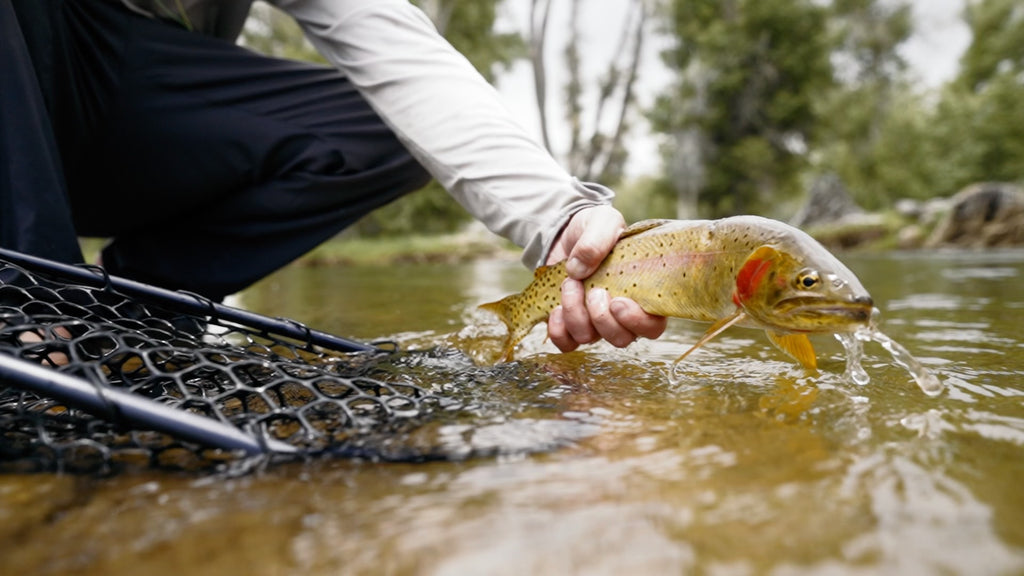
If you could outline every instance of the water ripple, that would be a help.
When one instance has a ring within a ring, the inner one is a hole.
[[[970,310],[978,310],[982,309],[991,303],[991,299],[985,297],[961,296],[944,293],[922,293],[899,299],[890,300],[886,308],[891,311],[908,310],[945,310],[949,311]]]

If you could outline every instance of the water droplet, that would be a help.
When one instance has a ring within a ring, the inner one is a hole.
[[[835,336],[843,346],[847,354],[844,376],[859,385],[867,385],[870,381],[870,377],[860,364],[863,358],[863,347],[861,341],[855,335],[847,333],[837,333]]]
[[[860,328],[853,333],[835,334],[835,336],[843,346],[847,354],[846,370],[844,376],[856,383],[862,385],[867,384],[870,379],[868,375],[861,365],[863,357],[863,349],[862,342],[874,341],[878,343],[891,354],[896,363],[907,370],[918,386],[924,393],[930,396],[935,396],[941,393],[944,387],[938,377],[923,365],[901,345],[877,329],[879,314],[877,307],[873,312],[869,325]]]
[[[941,393],[944,387],[940,380],[914,357],[901,345],[874,328],[869,328],[858,331],[858,338],[860,338],[860,332],[866,332],[869,339],[879,343],[890,353],[897,364],[907,369],[921,390],[929,396],[935,396]]]

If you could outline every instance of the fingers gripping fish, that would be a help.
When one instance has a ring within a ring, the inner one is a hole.
[[[594,274],[584,281],[586,288],[605,288],[611,297],[624,296],[635,300],[647,313],[710,323],[710,329],[677,362],[733,325],[765,329],[770,341],[806,368],[816,369],[815,351],[807,335],[811,333],[848,333],[870,325],[873,309],[872,299],[853,273],[814,239],[798,229],[778,221],[754,216],[739,216],[717,220],[648,220],[637,222],[624,231],[618,243]],[[480,306],[498,315],[506,325],[509,333],[504,350],[504,358],[511,361],[517,344],[560,303],[560,286],[567,275],[563,263],[537,268],[533,282],[520,293]]]

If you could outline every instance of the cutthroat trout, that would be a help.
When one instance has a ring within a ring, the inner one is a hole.
[[[711,323],[705,334],[676,361],[678,362],[732,325],[765,329],[770,341],[806,368],[816,369],[816,355],[807,333],[850,333],[869,326],[874,309],[872,299],[853,273],[807,233],[781,222],[756,216],[739,216],[716,220],[644,220],[627,227],[611,253],[584,283],[586,289],[605,288],[611,297],[624,296],[635,300],[647,313]],[[560,303],[560,286],[567,275],[563,263],[537,268],[533,281],[520,293],[480,306],[498,315],[509,329],[503,357],[512,361],[516,345]]]

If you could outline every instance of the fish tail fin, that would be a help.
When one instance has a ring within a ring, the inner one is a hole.
[[[507,296],[497,301],[483,304],[478,307],[498,316],[508,328],[508,335],[503,352],[504,360],[509,361],[514,359],[515,346],[526,337],[537,324],[546,320],[551,310],[558,306],[560,295],[560,284],[566,276],[564,264],[559,264],[538,267],[534,272],[534,279],[522,292]]]
[[[502,357],[505,361],[513,361],[515,347],[526,335],[530,327],[524,330],[516,319],[515,311],[518,307],[521,294],[513,294],[497,301],[481,304],[478,308],[494,314],[505,324],[508,332],[503,348]]]

